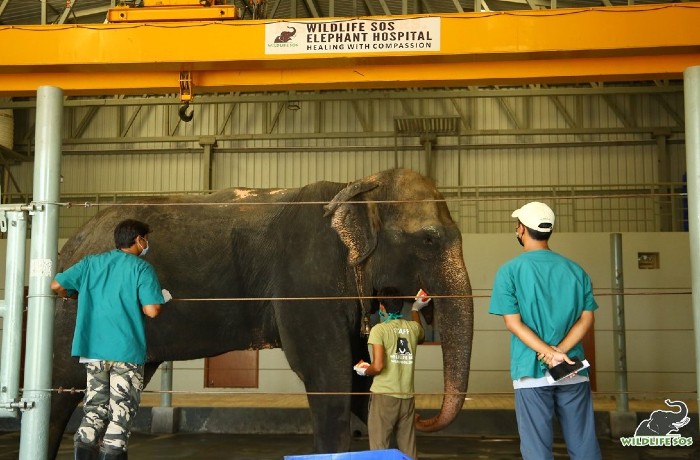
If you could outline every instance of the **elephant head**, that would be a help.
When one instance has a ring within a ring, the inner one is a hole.
[[[637,428],[634,436],[664,436],[677,431],[682,427],[686,425],[690,422],[687,405],[681,401],[674,401],[667,399],[665,402],[667,406],[671,407],[675,406],[679,408],[678,412],[659,410],[652,412],[649,418],[644,420]]]
[[[394,286],[407,295],[414,294],[420,286],[433,296],[435,307],[434,315],[439,324],[442,342],[445,395],[439,415],[427,420],[417,419],[417,428],[421,431],[437,431],[451,423],[462,408],[468,381],[473,331],[473,304],[469,279],[463,259],[461,233],[452,219],[444,199],[430,179],[410,170],[391,170],[353,182],[338,193],[325,208],[327,216],[331,216],[331,225],[347,249],[347,263],[357,275],[360,295],[374,293],[384,286]]]

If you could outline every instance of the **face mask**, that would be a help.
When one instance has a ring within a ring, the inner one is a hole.
[[[378,313],[381,321],[381,322],[385,322],[390,321],[396,319],[401,319],[402,317],[401,313],[387,313],[381,310],[380,309]]]
[[[147,254],[150,247],[147,239],[146,242],[147,244],[145,248],[142,248],[142,250],[140,254],[139,255],[140,257],[144,257]]]
[[[524,242],[523,244],[522,237],[518,234],[518,230],[521,224],[520,223],[516,229],[516,238],[519,244],[524,247]]]

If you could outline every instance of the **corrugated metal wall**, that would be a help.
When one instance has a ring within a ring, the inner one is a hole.
[[[555,201],[560,216],[559,231],[658,231],[663,212],[658,198],[652,195],[659,191],[659,146],[653,132],[665,133],[667,179],[681,187],[685,168],[684,146],[677,132],[682,130],[683,94],[673,93],[658,95],[583,95],[516,97],[462,97],[451,99],[413,99],[407,98],[295,101],[293,93],[287,101],[196,104],[193,123],[180,122],[175,105],[67,108],[62,194],[101,202],[125,193],[166,193],[235,187],[297,187],[320,180],[347,182],[396,165],[426,172],[425,149],[418,136],[394,136],[395,117],[461,117],[461,135],[437,136],[432,146],[434,161],[433,176],[450,201],[450,205],[464,232],[511,231],[506,211],[513,208],[517,199],[541,198]],[[213,150],[211,186],[203,182],[201,137],[216,136],[217,143]],[[11,170],[24,193],[31,190],[32,164],[26,163]],[[67,233],[88,213],[73,211],[62,214]],[[673,221],[679,227],[681,199],[675,199]]]

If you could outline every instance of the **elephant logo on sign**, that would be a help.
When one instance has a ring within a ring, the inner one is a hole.
[[[635,436],[665,436],[677,431],[682,427],[689,423],[691,419],[687,416],[688,412],[687,405],[681,401],[672,401],[666,398],[665,404],[670,407],[678,407],[678,412],[662,410],[656,410],[651,413],[649,418],[642,421],[637,428],[635,432]]]
[[[274,42],[277,43],[285,43],[289,42],[296,33],[296,29],[293,27],[289,27],[287,28],[292,30],[290,31],[285,31],[281,32],[279,36],[276,37]]]

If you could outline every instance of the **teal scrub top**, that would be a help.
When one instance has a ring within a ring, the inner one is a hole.
[[[536,250],[525,252],[501,266],[496,274],[490,304],[489,313],[496,315],[520,314],[522,322],[526,325],[545,342],[551,345],[560,343],[574,324],[581,316],[583,311],[594,311],[599,307],[593,297],[591,281],[587,273],[576,263],[550,250]],[[546,367],[537,360],[536,353],[519,339],[514,334],[511,338],[511,376],[514,381],[524,377],[540,378],[544,376]],[[567,353],[571,357],[584,358],[583,347],[580,343]],[[587,371],[582,371],[580,375],[587,375]]]
[[[146,356],[145,317],[142,311],[143,305],[162,304],[164,300],[154,267],[138,256],[115,249],[108,252],[88,256],[65,271],[56,275],[56,280],[66,291],[78,291],[78,307],[75,332],[72,347],[72,355],[85,358],[143,364]]]

